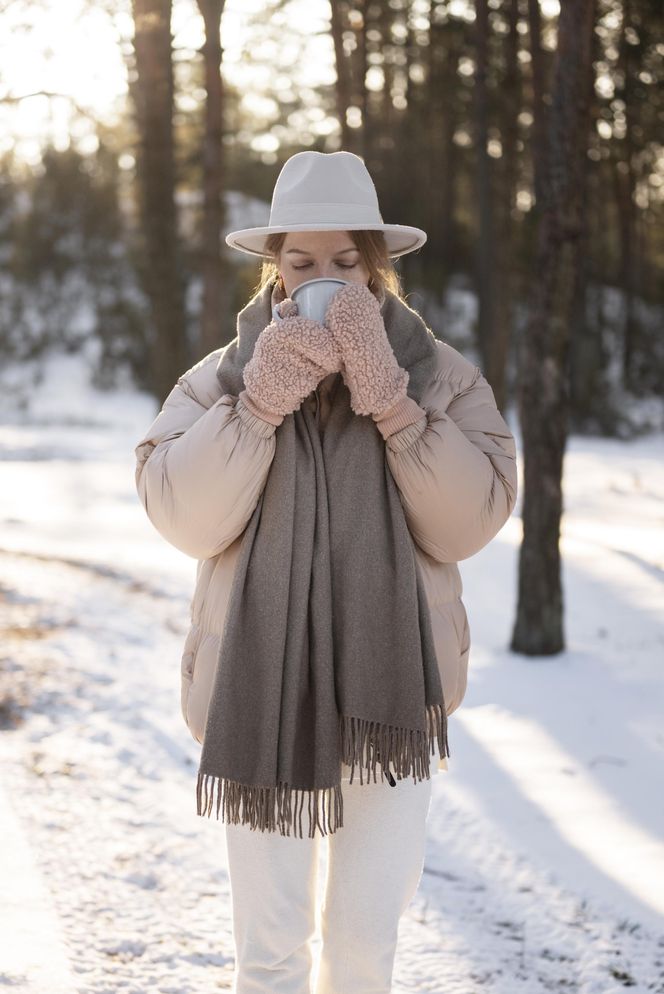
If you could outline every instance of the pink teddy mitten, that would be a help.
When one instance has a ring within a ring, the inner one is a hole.
[[[407,393],[409,373],[399,365],[389,342],[381,313],[381,304],[365,284],[349,283],[337,291],[328,304],[324,323],[330,330],[341,352],[343,361],[342,375],[351,395],[351,407],[356,414],[372,416],[384,437],[421,419],[426,413]]]
[[[252,357],[245,365],[243,371],[244,389],[239,395],[243,403],[253,414],[276,425],[280,425],[285,416],[295,410],[326,375],[341,369],[341,354],[329,330],[319,323],[297,313],[297,305],[288,298],[279,305],[280,321],[274,319],[265,327],[256,340]]]

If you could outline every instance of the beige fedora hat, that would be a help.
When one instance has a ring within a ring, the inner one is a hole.
[[[419,228],[406,225],[384,223],[381,216],[375,186],[362,158],[346,150],[329,153],[308,150],[293,154],[284,164],[275,183],[268,226],[232,231],[224,239],[230,247],[252,255],[272,257],[264,246],[268,235],[278,232],[333,230],[379,230],[384,232],[389,256],[394,258],[419,249],[427,241],[427,234]]]

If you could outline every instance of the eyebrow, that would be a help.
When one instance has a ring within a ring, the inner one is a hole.
[[[286,254],[295,253],[309,255],[312,254],[306,250],[302,250],[298,248],[292,248],[288,250],[287,249]],[[336,255],[343,254],[354,251],[360,251],[357,247],[353,246],[345,249],[338,252],[334,253]]]

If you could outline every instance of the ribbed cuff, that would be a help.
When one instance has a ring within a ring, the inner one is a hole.
[[[272,434],[278,425],[283,422],[284,416],[267,411],[248,396],[247,392],[245,388],[240,392],[236,405],[236,411],[242,420],[249,428],[258,433],[264,435]]]
[[[384,439],[398,431],[415,423],[426,416],[426,411],[412,398],[407,395],[394,405],[377,415],[372,416]]]

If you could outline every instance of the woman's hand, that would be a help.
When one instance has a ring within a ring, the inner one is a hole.
[[[243,375],[245,388],[240,394],[244,404],[257,416],[276,425],[280,425],[285,416],[295,410],[326,375],[341,370],[341,353],[330,331],[317,322],[297,313],[297,305],[287,297],[279,306],[281,320],[273,319],[257,338],[252,357],[244,366]]]
[[[329,328],[343,359],[342,376],[351,396],[351,408],[357,414],[378,416],[404,399],[409,378],[409,372],[399,366],[388,339],[378,300],[365,284],[351,283],[337,291],[328,304],[324,323]]]
[[[273,318],[278,322],[288,316],[298,315],[298,304],[291,298],[287,297],[280,302],[274,305],[272,310]]]

